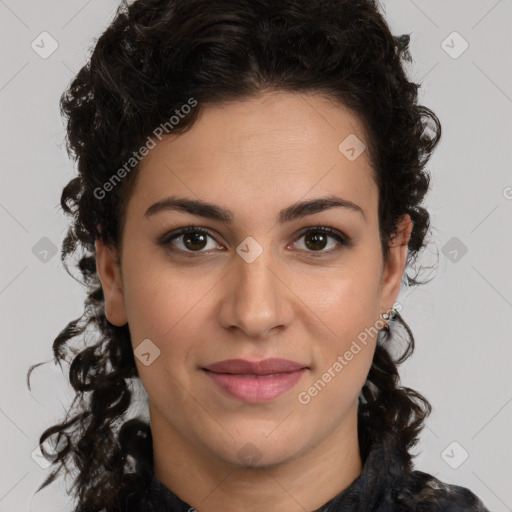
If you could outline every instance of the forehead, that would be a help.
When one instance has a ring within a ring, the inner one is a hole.
[[[138,196],[146,204],[171,194],[203,199],[225,205],[229,201],[230,209],[247,208],[248,202],[257,201],[260,207],[270,211],[306,198],[330,194],[339,195],[360,205],[366,210],[376,209],[377,190],[374,182],[362,123],[350,110],[320,95],[277,92],[264,94],[244,100],[219,105],[204,105],[196,122],[189,131],[182,134],[165,136],[142,160],[137,181]]]

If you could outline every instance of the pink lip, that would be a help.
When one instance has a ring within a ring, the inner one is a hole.
[[[308,368],[304,364],[282,359],[273,358],[255,362],[239,359],[235,359],[217,362],[204,368],[205,372],[217,385],[231,396],[244,401],[254,403],[268,401],[276,398],[295,385]]]

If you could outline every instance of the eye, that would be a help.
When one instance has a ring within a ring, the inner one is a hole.
[[[339,245],[346,246],[350,245],[348,239],[332,228],[319,226],[317,227],[309,228],[308,230],[301,234],[298,240],[304,239],[304,243],[294,242],[294,245],[308,252],[316,252],[321,254],[334,252],[340,249]],[[331,243],[329,245],[329,239],[331,239]],[[328,246],[329,250],[324,250]]]
[[[217,248],[219,244],[213,243],[208,248],[208,238],[213,238],[206,229],[198,227],[190,226],[172,232],[164,236],[160,243],[165,246],[171,245],[178,250],[184,252],[204,252],[204,250],[211,250]]]

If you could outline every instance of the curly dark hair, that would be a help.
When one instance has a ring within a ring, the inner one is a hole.
[[[142,485],[129,461],[142,454],[152,460],[152,439],[149,424],[139,417],[126,418],[138,377],[128,326],[116,327],[106,319],[103,291],[96,271],[95,242],[97,238],[120,249],[126,205],[137,176],[137,165],[108,194],[108,200],[99,199],[98,191],[158,127],[193,97],[199,105],[180,120],[172,133],[183,133],[193,125],[202,107],[247,98],[264,91],[312,92],[326,96],[353,110],[365,128],[367,147],[379,192],[379,223],[383,260],[388,261],[389,247],[401,215],[409,214],[414,224],[408,246],[407,269],[414,267],[418,253],[426,246],[430,220],[427,210],[421,205],[430,185],[430,176],[425,167],[441,136],[441,123],[430,109],[418,104],[418,85],[408,80],[404,64],[410,61],[410,35],[393,36],[376,0],[141,0],[123,1],[106,31],[97,39],[92,54],[61,97],[61,113],[67,120],[67,153],[77,162],[78,174],[62,190],[61,207],[72,218],[60,254],[66,270],[71,274],[69,260],[73,255],[87,293],[83,315],[72,321],[59,333],[52,346],[55,363],[69,363],[69,381],[77,393],[62,422],[45,430],[40,437],[41,448],[56,467],[38,490],[46,486],[64,469],[67,476],[74,471],[73,488],[81,512],[116,506],[118,498]],[[407,467],[412,470],[410,448],[415,445],[432,405],[413,389],[401,386],[397,368],[414,350],[414,337],[400,314],[392,321],[403,326],[408,339],[401,357],[393,357],[390,330],[380,331],[373,361],[359,400],[358,427],[361,454],[365,458],[372,443],[385,437],[391,440]],[[409,286],[423,284],[415,274],[403,274]],[[86,340],[85,348],[72,348],[72,340]],[[51,456],[42,443],[52,440],[55,451]],[[38,365],[32,365],[26,378],[30,388],[30,372]]]

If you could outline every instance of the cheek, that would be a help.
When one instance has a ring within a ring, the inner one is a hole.
[[[379,327],[376,323],[375,316],[371,314],[371,308],[361,308],[349,306],[332,311],[330,326],[331,336],[321,337],[321,342],[314,345],[312,349],[314,365],[310,378],[300,387],[297,399],[299,404],[310,407],[309,411],[324,414],[326,410],[332,411],[334,415],[342,415],[352,402],[356,401],[360,391],[364,384],[372,363]]]
[[[158,403],[164,396],[166,403],[182,403],[188,398],[185,389],[190,388],[189,378],[194,358],[194,345],[198,339],[198,326],[202,325],[201,316],[201,299],[205,294],[204,286],[194,288],[175,272],[163,271],[153,267],[142,271],[134,270],[126,280],[125,295],[126,309],[132,343],[136,355],[135,359],[140,379],[150,399]],[[146,365],[141,358],[137,357],[143,342],[148,345],[152,363]]]
[[[126,312],[134,344],[137,339],[152,338],[161,342],[173,337],[179,332],[181,336],[198,324],[196,320],[201,314],[204,309],[205,297],[218,280],[211,274],[198,269],[173,266],[154,250],[150,253],[141,252],[125,260],[125,285],[124,292]]]
[[[331,330],[331,334],[337,339],[346,340],[348,335],[355,336],[362,330],[374,324],[378,318],[381,308],[379,297],[379,273],[380,269],[376,261],[362,258],[352,258],[354,259],[338,269],[331,269],[322,276],[318,275],[316,278],[307,276],[301,278],[301,296],[310,309],[311,314],[317,315]]]
[[[374,260],[366,261],[362,260],[350,268],[350,272],[339,272],[323,282],[318,293],[309,293],[305,301],[308,305],[310,319],[316,318],[317,331],[315,337],[322,340],[312,346],[313,358],[317,363],[311,380],[317,383],[307,394],[312,398],[318,393],[323,395],[323,399],[318,401],[336,403],[356,396],[363,385],[372,362],[378,331],[382,326],[379,319],[381,307],[378,295],[378,281],[380,269]],[[321,329],[324,335],[317,336]]]
[[[206,336],[210,331],[213,306],[208,294],[219,280],[214,274],[186,269],[176,269],[157,261],[142,263],[141,259],[126,260],[125,305],[132,343],[136,357],[143,340],[150,340],[152,344],[147,345],[159,356],[147,367],[140,358],[135,358],[140,378],[150,398],[165,396],[171,404],[187,400],[187,393],[182,390],[191,388],[194,370]]]

